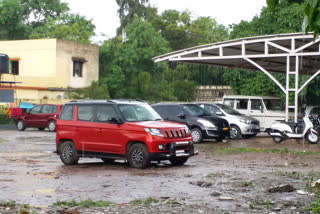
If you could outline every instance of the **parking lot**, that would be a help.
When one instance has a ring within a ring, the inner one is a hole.
[[[271,138],[264,135],[249,139],[227,140],[219,143],[212,141],[199,144],[195,147],[199,150],[199,156],[191,157],[183,167],[172,167],[169,162],[153,163],[149,168],[142,170],[132,168],[124,161],[106,164],[99,159],[80,159],[79,164],[74,166],[64,166],[55,152],[55,133],[44,131],[28,130],[21,132],[14,130],[0,130],[0,201],[14,200],[18,203],[44,207],[50,206],[57,201],[85,200],[90,199],[95,201],[99,200],[110,201],[117,205],[121,204],[125,206],[113,206],[114,212],[119,212],[119,209],[129,209],[121,211],[130,213],[130,202],[150,198],[159,200],[152,209],[176,211],[188,208],[182,212],[188,213],[215,212],[220,213],[225,212],[256,213],[276,211],[280,213],[296,213],[303,206],[314,199],[311,194],[298,192],[296,190],[304,190],[311,177],[319,178],[320,145],[311,145],[306,142],[292,140],[286,141],[281,144],[274,144]],[[291,192],[269,193],[269,188],[287,184],[297,189]],[[148,210],[152,210],[149,206]]]

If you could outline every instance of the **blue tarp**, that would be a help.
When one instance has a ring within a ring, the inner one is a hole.
[[[34,105],[31,103],[24,102],[20,102],[19,107],[19,108],[23,108],[28,110],[31,109]]]

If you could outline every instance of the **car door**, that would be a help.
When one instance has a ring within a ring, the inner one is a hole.
[[[182,123],[186,124],[187,122],[187,116],[185,112],[182,107],[177,105],[178,106],[167,106],[166,109],[168,120],[175,122]]]
[[[265,109],[262,99],[250,99],[250,105],[249,103],[250,108],[250,112],[249,116],[251,116],[259,120],[260,122],[260,126],[262,129],[266,128],[266,124]]]
[[[96,133],[96,138],[95,145],[94,147],[105,153],[119,153],[123,147],[125,142],[123,142],[124,136],[123,138],[123,133],[121,127],[123,125],[117,124],[116,124],[110,119],[118,117],[113,105],[109,104],[100,104],[96,106],[96,118],[94,128],[97,134]]]
[[[50,105],[43,105],[42,108],[40,116],[40,126],[43,127],[47,127],[48,125],[48,120],[49,118],[54,116],[54,112],[53,114],[54,108],[56,106]],[[56,111],[56,108],[55,109]]]
[[[95,105],[86,104],[82,104],[77,106],[77,121],[75,125],[75,129],[78,134],[79,132],[79,142],[81,149],[81,150],[94,152],[95,151],[99,151],[99,147],[98,149],[96,145],[97,137],[97,132],[94,128],[95,110]]]
[[[40,105],[38,105],[34,107],[26,114],[25,118],[25,122],[26,126],[31,127],[40,127],[41,125],[41,112],[42,106]]]

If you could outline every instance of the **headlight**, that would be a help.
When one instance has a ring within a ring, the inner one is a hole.
[[[242,122],[247,124],[251,124],[253,122],[251,120],[241,119],[240,118],[240,122]]]
[[[189,130],[188,126],[184,126],[186,127],[184,128],[187,134],[191,133],[190,128]]]
[[[154,136],[164,137],[164,136],[160,129],[152,128],[144,128],[144,130]]]
[[[216,128],[216,126],[212,123],[211,122],[206,120],[198,119],[197,121],[202,124],[205,128],[205,129],[209,129]]]

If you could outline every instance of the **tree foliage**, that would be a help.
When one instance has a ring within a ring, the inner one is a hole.
[[[5,40],[36,38],[55,38],[88,43],[90,42],[90,38],[94,33],[95,26],[93,25],[91,20],[86,20],[85,17],[75,14],[69,13],[68,5],[60,0],[0,0],[0,39]]]
[[[314,38],[318,37],[320,32],[320,4],[319,0],[289,0],[290,3],[298,3],[300,4],[304,2],[304,9],[302,14],[304,15],[303,22],[301,29],[306,33],[313,31],[314,33]],[[269,8],[272,12],[276,10],[283,1],[289,1],[287,0],[267,0],[267,4]]]
[[[68,40],[85,43],[90,43],[90,38],[93,34],[95,27],[90,20],[86,20],[83,16],[72,14],[67,14],[59,16],[55,19],[49,17],[44,25],[35,28],[32,33],[29,37],[30,39],[49,38],[63,39]]]

